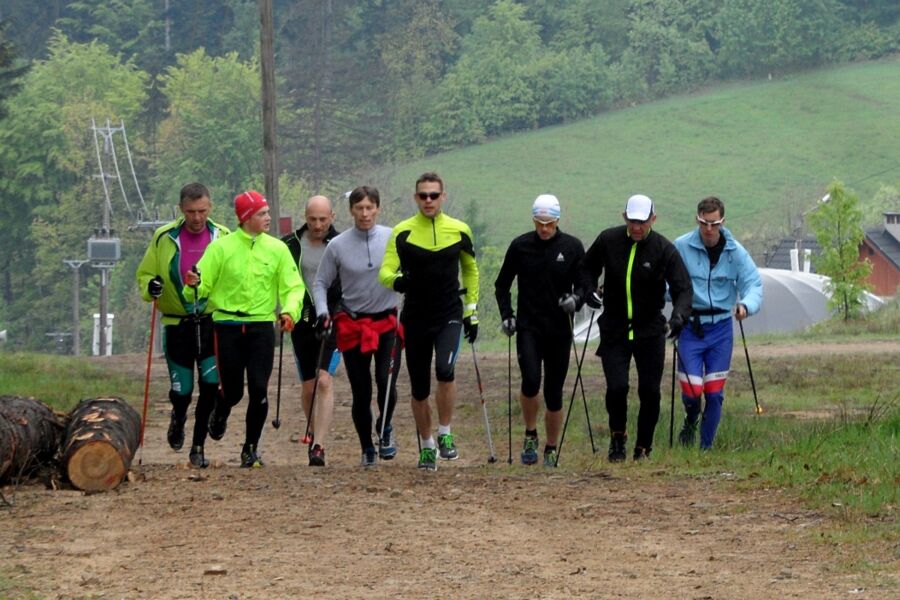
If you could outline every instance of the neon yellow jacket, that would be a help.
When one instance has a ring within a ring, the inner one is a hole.
[[[149,303],[153,300],[148,291],[148,282],[158,275],[164,280],[163,292],[158,301],[158,307],[162,314],[162,324],[167,325],[178,324],[181,318],[193,314],[193,293],[189,299],[184,293],[184,285],[180,271],[180,247],[179,236],[184,223],[184,217],[180,218],[158,228],[155,232],[142,260],[137,269],[136,276],[142,298]],[[206,225],[211,235],[211,242],[228,234],[229,229],[208,219]],[[206,297],[200,296],[199,310],[202,315],[210,312]]]
[[[299,319],[305,288],[295,263],[285,243],[265,233],[252,237],[241,228],[209,245],[198,265],[201,281],[198,290],[200,297],[208,296],[213,310],[213,319],[217,322],[263,322],[276,320],[276,304],[280,304],[280,312],[289,314],[295,322]]]

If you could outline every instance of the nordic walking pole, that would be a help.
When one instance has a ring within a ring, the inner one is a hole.
[[[511,414],[512,394],[511,365],[511,336],[508,336],[508,461],[508,465],[512,465],[512,434],[511,430],[512,424]]]
[[[584,346],[579,360],[574,337],[574,320],[570,315],[570,329],[572,332],[572,343],[576,358],[577,366],[577,374],[576,383],[580,383],[582,399],[585,411],[587,425],[593,454],[597,454],[597,449],[595,445],[590,420],[588,406],[585,393],[583,379],[581,371],[586,353],[589,338],[586,336]],[[591,322],[589,322],[589,328],[587,333],[589,334],[590,330]]]
[[[276,394],[276,416],[271,425],[277,430],[279,429],[281,424],[280,415],[280,405],[282,381],[283,352],[284,340],[284,331],[283,328],[280,332],[279,341],[279,363],[277,383]]]
[[[399,337],[399,322],[398,326],[395,330],[395,335],[392,344],[389,360],[388,387],[385,398],[381,416],[381,424],[378,432],[379,442],[379,451],[383,446],[383,442],[386,419],[386,415],[389,409],[391,398],[391,390],[395,389],[396,377],[396,371],[397,353]]]
[[[674,418],[675,396],[676,367],[677,355],[677,347],[673,342],[673,353],[672,372],[671,393],[670,420],[669,443],[670,450],[673,446],[674,436]]]
[[[152,302],[152,306],[150,328],[150,337],[149,341],[144,391],[144,398],[140,432],[139,447],[140,448],[139,465],[142,464],[142,451],[144,439],[147,416],[149,397],[149,389],[152,360],[153,344],[157,310],[157,304],[158,300],[155,297]]]
[[[558,464],[572,408],[574,403],[574,399],[578,388],[579,382],[581,382],[583,392],[583,383],[581,377],[581,364],[578,360],[577,349],[574,345],[574,325],[572,325],[573,339],[573,348],[575,348],[576,356],[577,373],[575,382],[570,399],[570,402],[565,421],[555,462],[554,467],[558,466]],[[583,360],[590,337],[590,333],[593,322],[593,310],[591,310],[589,318],[589,324],[586,332],[586,336],[582,358]],[[596,450],[593,445],[593,437],[591,432],[592,449],[595,454]]]
[[[315,367],[316,371],[311,400],[309,414],[307,421],[305,433],[301,442],[310,446],[312,439],[309,434],[311,424],[313,417],[319,379],[320,370],[320,366],[324,352],[326,341],[330,332],[330,326],[324,333],[321,341],[316,363]]]
[[[198,359],[201,355],[201,338],[202,340],[201,331],[199,305],[198,285],[189,286],[194,290],[193,315],[195,325],[196,345]],[[196,265],[193,265],[192,271],[199,276],[199,272]]]
[[[754,379],[748,350],[742,322],[742,320],[738,320],[740,330],[746,359],[753,393],[755,405],[756,414],[762,414],[763,410],[759,403]]]
[[[473,362],[476,374],[476,378],[480,396],[485,427],[489,449],[489,455],[488,462],[493,463],[497,462],[494,450],[486,403],[484,396],[481,376],[477,361],[475,345],[473,341],[470,345],[472,350]]]

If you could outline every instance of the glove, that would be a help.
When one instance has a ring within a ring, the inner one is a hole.
[[[473,314],[463,319],[464,336],[467,341],[471,344],[476,341],[478,332],[478,319],[477,314]]]
[[[511,317],[503,320],[501,324],[501,329],[502,333],[509,337],[515,334],[516,330],[516,321],[515,317]]]
[[[158,298],[162,295],[164,284],[163,279],[158,275],[152,279],[148,283],[148,291],[149,295],[153,298]]]
[[[395,279],[393,283],[393,289],[397,292],[403,294],[407,292],[409,285],[409,275],[404,271],[400,276]]]
[[[601,309],[603,306],[603,292],[601,288],[589,295],[585,302],[590,308],[597,310]]]
[[[321,340],[327,337],[331,324],[328,314],[322,314],[317,316],[314,326],[316,339]]]
[[[576,294],[568,293],[561,298],[559,300],[558,304],[565,313],[570,315],[574,313],[579,309],[580,299]]]
[[[292,332],[294,328],[295,324],[291,316],[287,313],[281,313],[279,321],[280,329],[285,332]]]
[[[668,323],[668,327],[669,331],[668,336],[669,339],[677,339],[679,336],[684,326],[684,320],[680,313],[673,314]]]

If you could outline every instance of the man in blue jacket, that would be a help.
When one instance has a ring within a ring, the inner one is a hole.
[[[763,297],[762,283],[757,268],[749,254],[724,226],[725,206],[719,198],[707,197],[699,202],[697,212],[698,228],[676,239],[674,243],[682,257],[692,281],[693,296],[690,326],[686,326],[680,334],[678,372],[686,414],[679,438],[681,445],[694,446],[699,421],[701,449],[708,450],[712,446],[720,420],[726,381],[733,349],[733,328],[731,316],[741,320],[759,311]],[[706,397],[701,420],[701,395]]]

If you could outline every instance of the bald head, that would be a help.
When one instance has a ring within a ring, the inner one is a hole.
[[[327,197],[320,195],[314,195],[307,202],[305,212],[305,218],[308,229],[306,234],[310,242],[318,243],[322,242],[327,235],[335,217],[331,202]]]

